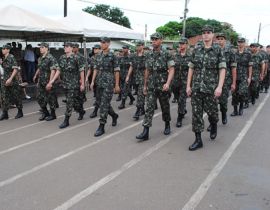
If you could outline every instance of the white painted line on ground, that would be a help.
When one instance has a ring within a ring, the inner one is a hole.
[[[36,112],[32,112],[24,114],[24,116],[27,116],[35,114],[40,113],[40,111],[34,111]],[[65,107],[65,105],[61,105],[61,106],[58,107],[61,108]]]
[[[267,95],[259,106],[248,121],[246,123],[244,127],[238,135],[237,138],[233,141],[231,145],[228,149],[224,154],[217,164],[209,174],[202,184],[200,186],[198,189],[192,196],[182,209],[183,210],[194,210],[206,194],[209,189],[228,161],[233,154],[234,152],[242,141],[245,136],[254,122],[269,97],[269,93]]]
[[[95,122],[99,120],[97,117],[96,119],[85,122],[74,126],[63,129],[62,129],[59,131],[42,137],[37,139],[35,139],[26,143],[21,144],[4,150],[0,151],[0,156],[2,155],[16,150],[27,146],[32,144],[37,143],[43,140],[48,139],[55,136],[77,128],[84,126],[93,122]],[[130,109],[134,107],[130,107],[125,109],[124,109],[118,112],[119,113]]]
[[[57,162],[64,159],[81,151],[91,147],[104,141],[127,130],[136,126],[142,123],[142,120],[139,121],[133,124],[115,132],[108,135],[102,138],[97,138],[97,141],[93,142],[90,143],[84,146],[78,148],[62,155],[55,158],[49,161],[35,167],[31,169],[16,175],[6,180],[0,182],[0,188],[4,186],[8,185],[14,182],[19,179],[24,177],[39,170],[44,168]],[[154,118],[162,114],[160,112],[156,114],[155,113]],[[86,124],[90,122],[88,122],[77,126],[81,126]],[[133,107],[131,107],[126,109],[124,110],[127,110],[129,109]],[[74,129],[76,126],[73,127],[73,128]]]

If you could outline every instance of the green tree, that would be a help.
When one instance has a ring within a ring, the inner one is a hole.
[[[89,13],[107,20],[117,24],[121,25],[125,27],[131,28],[130,22],[128,18],[129,17],[124,16],[124,12],[119,9],[120,8],[115,7],[111,7],[108,5],[102,4],[98,4],[93,7],[87,7],[82,10],[88,13]]]
[[[163,33],[164,39],[174,40],[176,37],[176,39],[179,38],[180,30],[180,25],[179,23],[175,21],[170,21],[172,22],[169,22],[163,26],[160,27],[156,29],[156,31],[161,33],[162,35]]]

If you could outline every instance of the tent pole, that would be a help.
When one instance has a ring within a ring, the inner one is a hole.
[[[86,38],[87,37],[83,36],[83,46],[84,52],[85,66],[85,71],[84,69],[85,73],[85,77],[86,77],[88,69],[88,58],[86,46]],[[89,85],[87,84],[85,84],[85,90],[88,91],[89,91]],[[86,81],[86,78],[85,79]]]

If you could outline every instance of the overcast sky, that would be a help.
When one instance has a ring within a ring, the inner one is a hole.
[[[255,1],[239,0],[189,0],[188,7],[189,11],[187,15],[190,17],[200,17],[206,19],[215,19],[222,22],[227,22],[233,25],[235,30],[251,42],[257,41],[258,36],[259,24],[261,21],[262,25],[260,40],[260,43],[264,45],[270,44],[270,0],[259,0]],[[92,2],[99,4],[107,4],[116,7],[141,11],[152,13],[166,14],[172,16],[167,16],[139,13],[123,10],[125,14],[129,19],[134,30],[144,33],[145,23],[148,27],[148,35],[154,32],[156,28],[170,21],[179,21],[180,16],[183,16],[184,4],[184,0],[103,0],[88,0]],[[39,14],[55,19],[63,17],[63,4],[64,0],[1,0],[0,8],[12,4]],[[86,3],[87,0],[68,0],[68,12],[77,11],[88,6],[94,6],[94,3]]]

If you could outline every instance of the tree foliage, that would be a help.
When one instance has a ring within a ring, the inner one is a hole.
[[[131,28],[130,22],[128,18],[128,17],[125,16],[123,11],[116,7],[111,7],[108,5],[102,4],[98,4],[93,7],[87,7],[82,10],[88,13],[89,13],[107,20],[112,22],[126,27]]]

